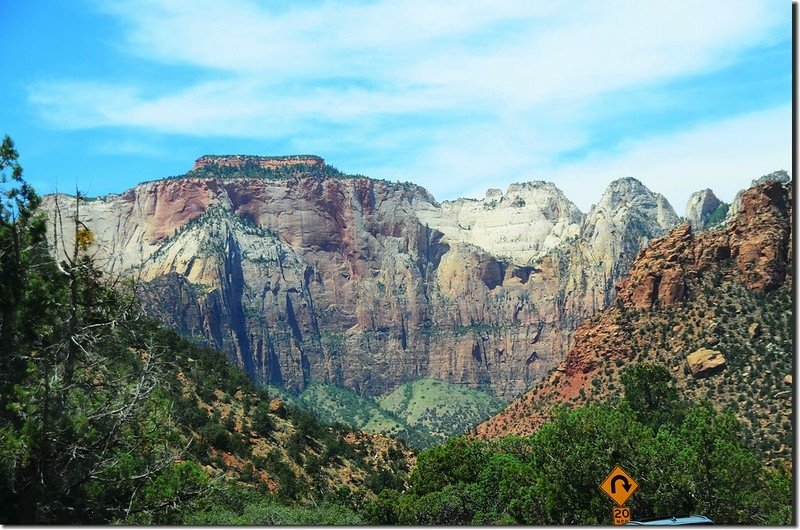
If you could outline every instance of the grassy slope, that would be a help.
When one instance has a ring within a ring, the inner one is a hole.
[[[404,422],[391,416],[372,398],[359,396],[352,390],[324,383],[313,383],[300,394],[297,400],[300,405],[315,413],[320,420],[329,423],[343,423],[354,428],[376,432],[396,434],[407,427]]]
[[[502,401],[486,393],[450,383],[429,379],[422,379],[405,384],[378,400],[383,408],[404,419],[409,426],[419,429],[424,429],[441,440],[464,433],[481,421],[502,409],[504,405]]]
[[[316,415],[320,420],[330,423],[341,423],[364,431],[388,434],[404,439],[416,447],[429,447],[437,444],[449,437],[463,434],[478,423],[503,407],[503,402],[484,392],[430,379],[421,379],[401,386],[390,393],[377,399],[359,396],[351,390],[324,383],[312,383],[297,399],[299,404]]]

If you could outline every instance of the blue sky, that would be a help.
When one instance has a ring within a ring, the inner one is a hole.
[[[440,200],[482,195],[488,187],[506,188],[511,181],[552,180],[585,212],[612,179],[632,175],[668,198],[680,215],[691,192],[710,186],[726,202],[754,178],[777,169],[791,170],[791,3],[780,0],[593,1],[577,2],[523,0],[275,1],[146,0],[133,2],[58,0],[26,1],[0,0],[0,133],[14,137],[27,177],[42,193],[79,187],[90,196],[123,191],[139,182],[184,173],[201,154],[318,154],[342,171],[422,184]]]

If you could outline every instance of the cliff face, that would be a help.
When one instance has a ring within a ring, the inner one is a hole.
[[[242,168],[248,165],[253,165],[265,169],[275,169],[296,166],[301,166],[322,167],[325,161],[320,157],[309,155],[298,155],[273,157],[244,155],[206,155],[196,160],[192,171],[196,171],[211,166],[238,168]]]
[[[556,273],[563,293],[563,302],[560,307],[560,319],[568,329],[573,329],[586,319],[612,302],[616,293],[614,286],[629,270],[638,252],[647,246],[651,239],[662,236],[679,223],[679,218],[664,197],[649,190],[634,178],[623,178],[611,183],[597,204],[593,205],[581,226],[579,237],[551,252],[545,260]]]
[[[564,241],[578,236],[584,216],[573,203],[569,201],[553,183],[535,182],[511,184],[505,194],[496,189],[490,189],[483,200],[466,199],[444,202],[441,208],[419,211],[420,220],[452,239],[466,242],[479,247],[494,255],[523,266],[529,265],[552,249],[562,245]]]
[[[677,218],[665,201],[631,178],[615,182],[591,214],[584,216],[551,183],[514,184],[504,196],[440,205],[422,187],[340,175],[315,157],[231,157],[202,157],[185,177],[141,184],[123,194],[81,203],[79,215],[96,236],[95,262],[114,273],[140,278],[145,310],[182,332],[220,348],[258,381],[301,389],[314,380],[336,383],[369,395],[384,393],[405,382],[426,377],[489,390],[506,399],[518,395],[563,360],[575,324],[614,298],[607,290],[651,237],[662,234]],[[74,212],[74,198],[50,195],[44,202],[45,210]],[[207,176],[256,166],[267,171],[265,178]],[[283,171],[288,166],[293,170],[275,179],[272,170]],[[58,230],[68,244],[71,230]],[[506,240],[497,238],[510,223]]]
[[[685,211],[685,217],[695,230],[699,230],[705,227],[706,223],[711,215],[722,203],[714,194],[712,190],[707,188],[703,190],[693,193],[688,200]]]
[[[784,421],[791,413],[791,399],[784,387],[783,377],[792,371],[792,313],[791,309],[792,267],[792,183],[768,181],[742,192],[737,214],[729,218],[724,228],[695,234],[687,222],[640,251],[628,275],[618,283],[618,297],[613,305],[582,324],[575,333],[574,342],[565,359],[548,377],[498,415],[478,427],[477,435],[488,438],[531,432],[544,422],[554,404],[577,404],[621,393],[618,373],[630,362],[654,362],[671,367],[685,393],[694,398],[705,398],[740,411],[740,418],[755,432],[754,439],[770,440],[770,454],[787,456],[792,445],[778,436],[792,436]],[[686,356],[703,347],[722,352],[728,362],[723,374],[697,381],[686,367]],[[740,402],[751,402],[749,409],[739,409]]]

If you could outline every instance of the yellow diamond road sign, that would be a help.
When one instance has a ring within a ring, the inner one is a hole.
[[[621,467],[617,465],[600,485],[600,487],[617,505],[622,506],[635,491],[638,487],[638,483],[627,473]]]

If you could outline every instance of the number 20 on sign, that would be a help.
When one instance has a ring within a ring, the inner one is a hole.
[[[612,508],[612,517],[614,525],[623,525],[623,524],[631,521],[631,513],[630,509],[626,506],[616,506]]]

